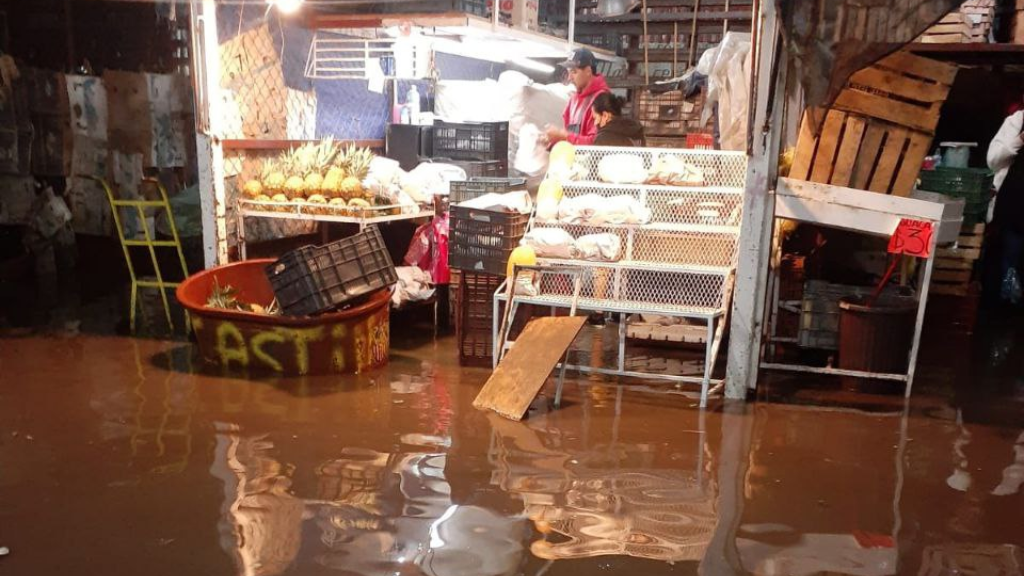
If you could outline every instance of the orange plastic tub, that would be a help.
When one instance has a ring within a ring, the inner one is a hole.
[[[357,373],[386,365],[389,353],[389,315],[390,291],[386,289],[371,294],[364,303],[341,311],[306,317],[275,316],[211,308],[205,304],[215,285],[235,287],[240,301],[268,307],[275,297],[263,269],[275,260],[258,259],[230,264],[201,272],[186,279],[176,290],[177,299],[189,313],[201,356],[208,363],[225,368],[238,368],[246,371],[295,375],[340,373]]]

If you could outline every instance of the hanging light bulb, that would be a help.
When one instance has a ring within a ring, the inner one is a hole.
[[[267,0],[267,3],[272,6],[276,6],[279,12],[286,15],[296,13],[305,0]]]

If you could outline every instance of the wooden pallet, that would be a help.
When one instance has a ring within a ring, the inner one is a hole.
[[[955,248],[941,249],[937,251],[930,290],[936,294],[959,296],[967,296],[970,292],[972,281],[972,276],[975,263],[979,258],[984,238],[985,224],[975,224],[963,226]]]
[[[942,106],[957,72],[957,66],[902,52],[898,52],[853,74],[831,108],[826,110],[820,135],[813,134],[809,115],[805,115],[789,177],[808,181],[862,189],[880,193],[907,196],[912,191],[922,162],[929,150]]]
[[[705,345],[707,337],[707,327],[703,325],[678,324],[665,326],[658,324],[642,322],[630,322],[627,326],[627,339],[654,342],[701,345]]]

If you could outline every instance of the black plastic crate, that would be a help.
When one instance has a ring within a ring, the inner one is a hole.
[[[288,253],[266,268],[266,273],[281,309],[285,314],[297,316],[316,314],[334,309],[356,298],[392,285],[397,281],[397,275],[392,261],[378,229],[372,225],[359,234],[319,247],[307,246]]]
[[[450,164],[461,168],[467,173],[467,178],[484,177],[493,177],[500,178],[507,177],[508,173],[508,164],[507,160],[474,161],[460,160],[441,157],[434,157],[427,160],[434,163],[441,163]]]
[[[433,152],[436,157],[444,157],[459,160],[470,160],[489,161],[494,160],[507,161],[508,157],[509,131],[507,122],[473,123],[455,123],[436,121],[434,125],[433,138]]]
[[[450,204],[456,204],[477,198],[486,194],[495,193],[506,193],[518,189],[524,189],[526,185],[526,178],[502,178],[480,177],[471,177],[466,181],[454,181],[450,183],[450,189],[449,200]]]
[[[505,275],[508,259],[513,249],[517,246],[524,235],[529,221],[529,214],[524,214],[475,209],[454,205],[450,207],[449,260],[450,267],[466,271],[499,275]]]

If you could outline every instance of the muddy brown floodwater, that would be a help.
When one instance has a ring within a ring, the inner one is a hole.
[[[857,395],[795,377],[766,383],[758,402],[735,405],[718,401],[702,413],[692,399],[594,381],[569,383],[564,407],[553,411],[540,401],[521,424],[477,411],[470,404],[489,371],[456,367],[452,339],[415,343],[396,341],[389,367],[360,376],[256,381],[211,375],[194,365],[188,344],[116,337],[25,337],[0,340],[0,545],[11,550],[0,562],[2,576],[97,575],[425,575],[442,576],[658,574],[864,575],[1022,574],[1024,563],[1024,404],[1020,379],[1023,356],[1014,327],[1007,336],[937,349],[923,369],[920,390],[908,407],[895,395]]]

